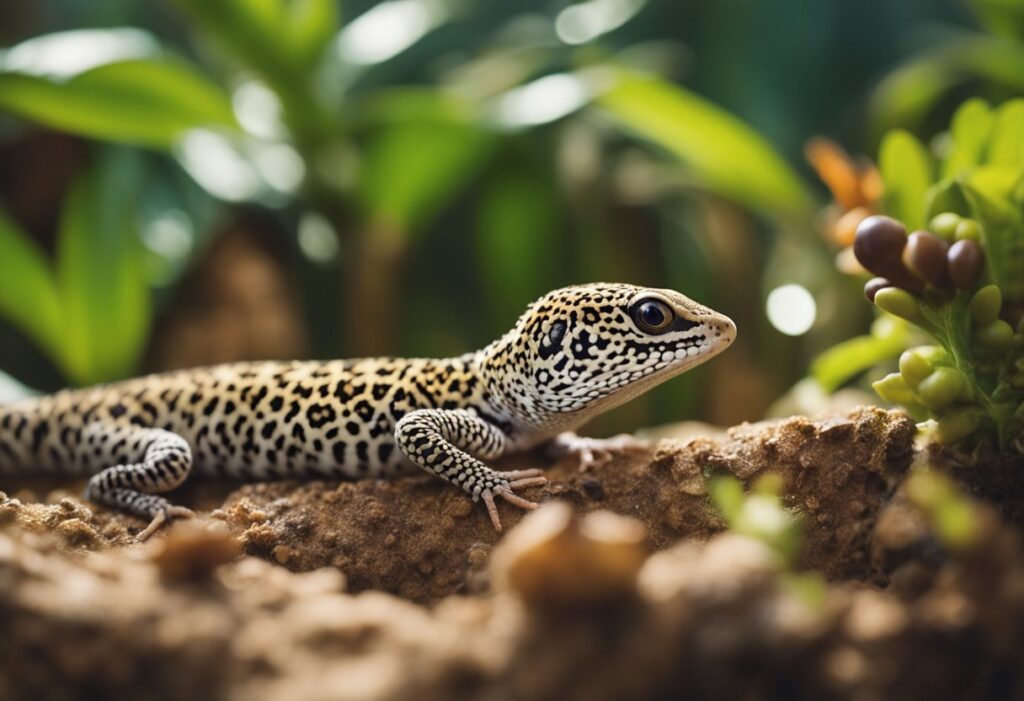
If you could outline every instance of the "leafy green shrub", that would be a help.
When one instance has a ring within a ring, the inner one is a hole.
[[[878,307],[926,333],[932,342],[901,353],[898,369],[872,385],[883,399],[906,408],[917,417],[934,419],[933,434],[941,443],[989,444],[1002,450],[1024,451],[1024,331],[1020,322],[1024,311],[1024,100],[1013,100],[994,110],[978,99],[963,104],[953,118],[948,139],[937,159],[910,133],[895,130],[884,139],[879,162],[885,186],[884,211],[893,217],[875,215],[862,220],[853,247],[859,263],[876,276],[865,285],[865,295]]]

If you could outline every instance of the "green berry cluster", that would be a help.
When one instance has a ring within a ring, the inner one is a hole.
[[[914,323],[934,337],[938,343],[905,350],[899,359],[899,372],[892,373],[872,385],[883,399],[903,406],[916,415],[935,419],[934,435],[942,444],[954,444],[970,439],[979,443],[992,436],[1001,447],[1020,449],[1024,405],[1024,322],[1017,331],[1004,317],[1004,296],[996,283],[978,287],[985,274],[984,229],[977,221],[951,212],[943,212],[930,219],[929,228],[908,234],[902,223],[885,216],[870,216],[859,225],[853,247],[859,263],[876,276],[865,285],[865,296],[883,310]]]

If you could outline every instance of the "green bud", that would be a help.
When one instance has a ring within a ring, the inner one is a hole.
[[[949,367],[939,367],[930,375],[922,381],[916,389],[916,393],[922,404],[933,410],[941,409],[952,403],[960,393],[966,380],[959,370]]]
[[[905,405],[916,402],[912,389],[907,383],[900,373],[890,373],[884,378],[873,383],[872,387],[881,398],[890,403],[894,404]]]
[[[875,304],[885,311],[910,321],[918,321],[922,319],[920,307],[915,297],[905,290],[893,287],[879,290],[875,297]]]
[[[953,212],[943,212],[932,218],[929,226],[930,230],[950,242],[954,240],[957,226],[961,223],[962,219],[959,215]]]
[[[959,442],[976,431],[980,424],[980,413],[978,409],[973,407],[967,407],[949,411],[938,419],[937,429],[935,434],[939,442],[944,445],[949,445]]]
[[[922,357],[934,366],[947,365],[952,365],[951,359],[945,349],[937,345],[924,345],[909,349]]]
[[[1011,348],[1014,343],[1014,335],[1013,330],[1008,322],[998,319],[976,330],[976,340],[982,345],[992,350],[1005,350]]]
[[[899,361],[899,366],[900,374],[909,386],[916,387],[927,377],[934,371],[934,366],[922,355],[908,349],[901,355]]]
[[[980,326],[988,325],[997,319],[1002,305],[1002,296],[999,287],[993,283],[978,290],[973,297],[969,305],[969,311],[976,324]]]
[[[954,235],[956,240],[968,240],[980,242],[982,234],[982,230],[980,225],[975,220],[964,218],[956,226]]]

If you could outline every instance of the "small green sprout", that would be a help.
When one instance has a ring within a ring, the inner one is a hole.
[[[783,486],[782,479],[777,475],[769,473],[757,479],[750,493],[745,493],[742,483],[735,478],[727,476],[713,478],[710,484],[710,493],[712,500],[723,516],[731,531],[754,538],[769,547],[785,567],[791,567],[799,553],[801,544],[801,526],[799,518],[784,506],[781,496]]]
[[[745,493],[743,483],[730,475],[711,478],[709,489],[712,500],[726,521],[730,530],[757,540],[769,548],[785,571],[781,575],[781,584],[792,596],[814,609],[821,608],[828,589],[821,576],[813,572],[797,572],[793,570],[802,548],[802,525],[799,516],[783,504],[784,481],[778,474],[766,473],[758,478],[749,493]]]
[[[961,551],[978,543],[979,531],[974,508],[959,492],[953,482],[948,477],[928,468],[918,468],[911,475],[906,484],[907,495],[911,503],[925,514],[931,528],[942,543],[952,551]]]

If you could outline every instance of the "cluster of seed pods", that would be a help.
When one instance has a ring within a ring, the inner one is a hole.
[[[943,304],[953,300],[955,291],[972,293],[967,306],[972,354],[977,362],[986,363],[986,358],[994,360],[1024,346],[1024,326],[1017,332],[1001,315],[1003,301],[1000,288],[993,284],[974,291],[985,270],[985,254],[980,242],[982,231],[978,223],[953,213],[943,213],[932,219],[928,231],[916,231],[909,234],[900,222],[885,216],[868,216],[858,226],[854,243],[854,253],[862,266],[877,276],[865,285],[867,298],[886,311],[913,322],[923,323],[922,303]],[[945,445],[955,443],[974,433],[986,419],[986,413],[978,403],[972,379],[959,368],[946,350],[938,346],[922,346],[904,352],[899,359],[899,370],[874,383],[873,387],[883,399],[906,407],[916,413],[933,415],[937,421],[936,438]],[[1016,353],[1015,363],[1007,378],[1012,389],[1024,389],[1024,354]]]
[[[921,293],[927,285],[937,290],[972,290],[984,271],[985,255],[980,243],[981,229],[976,221],[948,212],[936,216],[931,223],[931,231],[920,230],[909,234],[900,222],[886,216],[876,215],[865,218],[858,226],[854,243],[854,253],[861,265],[876,276],[865,285],[865,293],[870,301],[879,303],[878,293],[886,289],[902,290],[908,293]],[[890,296],[893,299],[902,299],[903,295]]]

